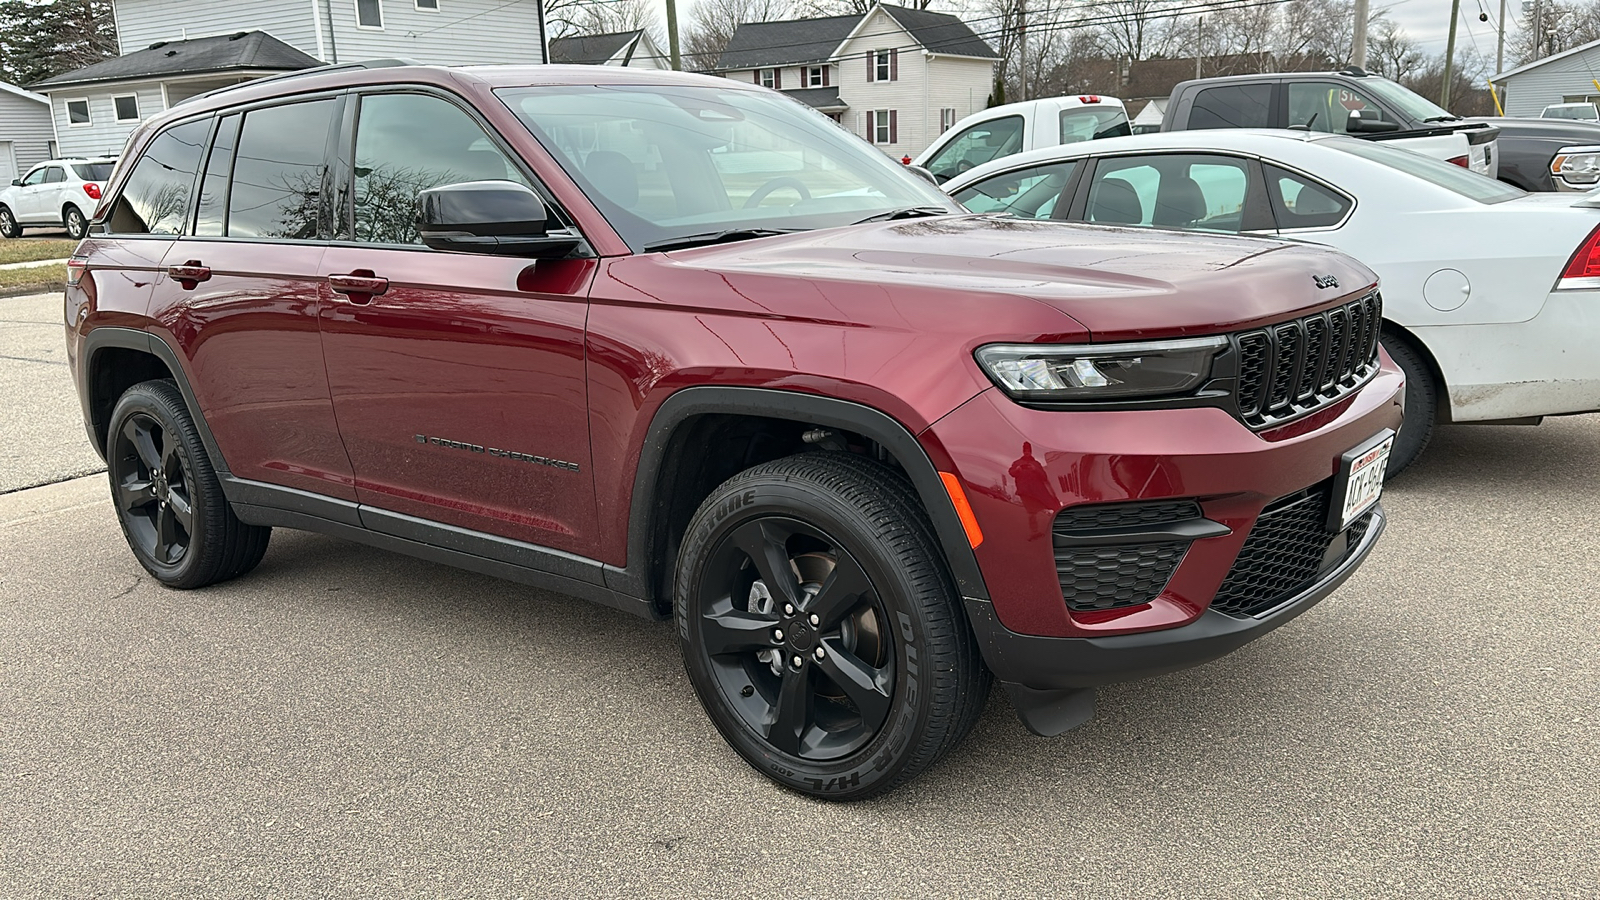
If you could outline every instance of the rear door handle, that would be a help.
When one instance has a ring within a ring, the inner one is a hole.
[[[346,295],[352,303],[365,304],[373,297],[385,293],[390,285],[387,278],[377,276],[369,270],[358,270],[348,275],[329,275],[327,281],[334,292]]]
[[[183,264],[170,266],[167,271],[169,276],[178,282],[184,290],[194,290],[199,283],[210,280],[212,272],[210,268],[204,265],[198,260],[189,260]]]

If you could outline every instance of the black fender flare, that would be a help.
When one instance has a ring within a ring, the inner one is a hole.
[[[851,431],[879,443],[902,465],[928,513],[956,586],[964,597],[987,600],[989,596],[974,551],[935,466],[913,434],[896,419],[875,408],[850,401],[767,388],[700,386],[681,389],[667,398],[653,415],[635,471],[627,539],[627,569],[607,568],[607,584],[613,589],[640,598],[653,598],[656,586],[651,583],[651,539],[661,466],[675,428],[689,419],[704,414],[736,414],[788,420]]]
[[[159,336],[141,330],[117,326],[102,326],[91,329],[83,338],[80,361],[83,371],[81,398],[86,425],[91,443],[103,458],[106,451],[100,440],[90,400],[97,357],[101,351],[111,348],[129,349],[149,354],[162,362],[178,385],[214,469],[221,478],[231,473],[202,413],[201,407],[190,385],[179,355]]]

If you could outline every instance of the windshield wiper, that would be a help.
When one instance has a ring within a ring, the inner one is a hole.
[[[1434,116],[1425,118],[1421,121],[1424,123],[1428,123],[1460,120],[1462,117],[1454,115],[1445,115],[1443,116]]]
[[[951,212],[943,207],[927,206],[916,206],[896,209],[873,215],[852,223],[854,225],[883,221],[890,221],[904,219],[945,215]]]
[[[794,230],[761,229],[757,228],[735,228],[712,232],[700,233],[661,240],[643,245],[643,252],[659,252],[703,246],[794,233]]]

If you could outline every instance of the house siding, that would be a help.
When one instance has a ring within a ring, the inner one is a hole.
[[[332,10],[339,62],[346,63],[372,59],[400,57],[431,64],[460,65],[544,62],[537,0],[514,0],[508,3],[485,0],[439,0],[440,11],[418,11],[413,0],[382,0],[382,30],[357,28],[355,0],[321,0]]]
[[[313,9],[327,0],[250,0],[246,2],[196,2],[192,0],[114,0],[120,53],[125,54],[148,48],[154,42],[192,39],[252,30],[261,30],[307,54],[321,59]],[[354,0],[331,0],[336,4]],[[442,6],[451,0],[441,0]]]
[[[50,107],[43,103],[6,92],[0,92],[0,142],[9,143],[11,154],[15,159],[16,171],[11,177],[18,177],[34,164],[49,158],[49,142],[55,139]],[[10,158],[0,159],[0,167],[10,165]],[[10,182],[8,177],[0,187]],[[4,148],[0,148],[0,154],[4,154]]]
[[[141,121],[166,109],[159,81],[122,84],[104,88],[62,89],[51,93],[51,110],[54,117],[56,139],[62,157],[88,157],[120,154],[128,138],[140,122],[116,122],[113,98],[120,95],[137,94]],[[67,100],[88,98],[92,123],[87,126],[70,127],[66,109]]]
[[[1522,74],[1512,76],[1499,83],[1504,89],[1502,100],[1507,116],[1538,116],[1547,105],[1560,103],[1565,95],[1585,95],[1600,94],[1594,83],[1594,72],[1600,71],[1600,46],[1544,65]]]
[[[897,110],[897,142],[874,145],[896,159],[917,155],[939,135],[940,109],[955,107],[958,119],[986,105],[992,76],[992,61],[928,53],[887,14],[878,9],[858,30],[861,36],[851,39],[841,48],[841,58],[833,74],[842,98],[850,107],[842,122],[853,131],[866,137],[869,111],[882,109]],[[898,79],[885,82],[867,79],[867,53],[882,49],[898,49]]]

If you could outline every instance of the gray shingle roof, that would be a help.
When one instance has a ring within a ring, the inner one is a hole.
[[[184,74],[193,74],[234,70],[270,70],[289,71],[321,66],[322,62],[261,31],[251,31],[228,35],[158,43],[151,47],[56,76],[30,86],[35,89],[51,89],[92,83],[137,80]]]
[[[550,62],[554,63],[599,65],[605,63],[642,33],[637,30],[624,32],[563,38],[552,40],[549,45]]]
[[[820,87],[789,90],[781,92],[786,96],[791,97],[816,109],[824,111],[837,111],[847,109],[849,105],[841,100],[838,86]]]
[[[739,26],[714,69],[720,71],[806,64],[827,60],[863,19],[861,14],[821,18],[744,24]],[[884,11],[926,48],[935,52],[992,59],[998,55],[960,19],[952,15],[883,4]]]

